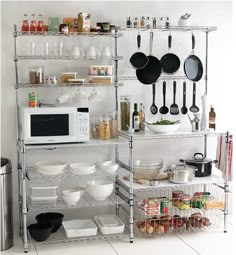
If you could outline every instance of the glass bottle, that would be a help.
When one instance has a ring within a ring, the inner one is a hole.
[[[129,96],[121,96],[120,101],[120,118],[121,126],[121,130],[127,131],[130,126],[130,105],[131,97]]]
[[[21,30],[25,32],[28,32],[29,30],[28,15],[26,14],[24,14],[23,22],[22,25]]]
[[[157,27],[157,18],[153,17],[153,21],[152,24],[153,22],[152,27],[155,28]]]
[[[171,18],[167,17],[166,18],[165,24],[166,28],[169,28],[170,26],[170,19]]]
[[[132,128],[133,128],[135,132],[139,132],[139,119],[138,104],[136,103],[134,103],[134,110],[132,116]]]
[[[142,131],[145,129],[145,116],[143,103],[140,103],[139,110],[139,130]]]
[[[126,26],[128,28],[132,28],[132,22],[130,17],[127,17]]]
[[[138,27],[138,18],[136,17],[134,18],[133,27],[136,28]]]
[[[31,14],[31,21],[30,28],[30,32],[37,32],[37,26],[36,21],[35,14]]]
[[[44,25],[43,18],[42,14],[39,14],[38,22],[37,31],[44,31]]]
[[[210,108],[209,117],[209,128],[216,130],[214,129],[216,129],[216,125],[215,121],[216,117],[216,114],[214,110],[214,108],[211,104]]]
[[[143,16],[141,17],[140,26],[141,28],[145,28],[145,17]]]
[[[148,17],[146,17],[146,28],[148,28],[148,30],[151,26],[150,22],[150,18]]]
[[[110,134],[111,138],[114,138],[118,136],[118,117],[117,119],[118,115],[117,112],[112,112],[114,113],[110,113]]]

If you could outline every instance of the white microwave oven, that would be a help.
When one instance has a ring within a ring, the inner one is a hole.
[[[36,144],[59,143],[85,142],[89,141],[89,108],[84,107],[80,108],[67,106],[69,107],[40,107],[36,108],[22,107],[22,133],[25,144]]]

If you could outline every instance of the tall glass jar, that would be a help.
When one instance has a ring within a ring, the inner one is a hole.
[[[121,130],[127,131],[130,126],[130,114],[131,96],[121,96],[120,99],[120,116],[121,126]]]
[[[118,116],[117,112],[112,112],[114,113],[110,113],[110,130],[111,138],[114,138],[118,136],[118,120],[117,116]]]
[[[100,117],[99,132],[99,138],[103,140],[106,140],[111,138],[110,131],[110,118],[106,115],[104,115]]]

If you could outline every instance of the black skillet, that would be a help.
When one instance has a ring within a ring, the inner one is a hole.
[[[172,74],[176,72],[179,69],[180,65],[180,60],[178,56],[172,53],[169,53],[169,52],[171,48],[172,41],[172,37],[170,34],[168,37],[168,49],[169,47],[168,53],[164,55],[161,59],[161,62],[163,70],[165,73]]]
[[[136,72],[137,79],[142,83],[146,85],[150,85],[156,82],[160,76],[162,71],[162,66],[160,60],[158,59],[154,56],[152,56],[153,40],[153,32],[150,32],[150,52],[149,56],[147,56],[149,61],[145,67],[141,69],[137,69]]]
[[[201,61],[195,54],[194,56],[195,40],[194,34],[192,34],[192,51],[191,55],[188,56],[184,63],[184,70],[186,77],[190,80],[195,82],[200,80],[202,78],[203,72],[203,66]]]
[[[140,52],[141,38],[140,32],[139,34],[138,32],[137,39],[138,51],[131,56],[130,58],[130,62],[133,67],[133,68],[137,69],[144,68],[148,62],[149,61],[147,56],[142,52]]]

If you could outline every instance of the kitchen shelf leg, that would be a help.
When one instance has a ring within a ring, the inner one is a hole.
[[[133,243],[134,237],[134,211],[133,213],[134,199],[133,182],[133,147],[133,138],[134,137],[130,136],[129,141],[129,158],[130,178],[129,198],[130,218],[130,243]]]
[[[206,49],[205,64],[205,93],[207,96],[208,88],[208,37],[209,33],[210,32],[206,31]]]

